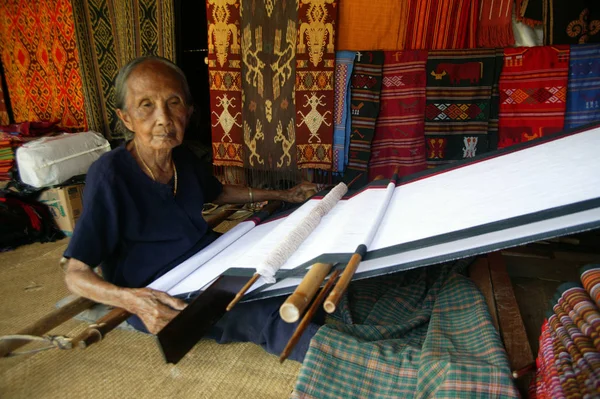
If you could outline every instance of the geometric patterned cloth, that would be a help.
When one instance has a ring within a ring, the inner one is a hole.
[[[560,286],[553,300],[553,307],[542,327],[538,356],[536,361],[537,369],[535,378],[530,387],[530,397],[542,399],[573,397],[597,397],[600,390],[600,265],[590,265],[583,268],[581,274],[581,283],[565,283]]]
[[[71,2],[64,0],[36,1],[9,1],[5,0],[0,2],[0,51],[14,118],[15,122],[36,121],[60,121],[60,126],[83,130],[87,128],[86,116],[78,51],[76,46],[75,29]]]
[[[349,51],[338,51],[336,54],[336,65],[334,85],[335,87],[334,110],[334,126],[333,149],[333,159],[332,172],[343,172],[344,168],[346,132],[349,132],[351,128],[350,103],[350,82],[355,56],[355,52]]]
[[[293,399],[334,398],[464,398],[469,397],[488,398],[493,397],[518,398],[519,394],[512,381],[508,359],[499,335],[493,325],[483,296],[471,281],[457,271],[465,262],[409,270],[384,277],[352,282],[334,315],[338,321],[321,327],[313,338],[299,374],[292,395]]]
[[[369,182],[379,175],[390,179],[398,166],[398,176],[405,176],[426,169],[424,129],[425,96],[427,79],[426,72],[427,52],[423,50],[406,50],[401,52],[391,51],[385,52],[385,59],[383,67],[383,73],[380,109],[376,124],[372,147],[372,153],[369,165]]]
[[[477,47],[476,38],[477,27],[480,10],[479,4],[480,0],[408,0],[407,23],[405,45],[398,48],[413,49],[464,49]]]
[[[237,117],[240,111],[243,128],[243,151],[244,167],[250,171],[283,172],[291,173],[296,171],[296,143],[298,135],[296,124],[296,110],[293,97],[296,71],[296,49],[298,12],[295,6],[284,6],[284,2],[254,2],[250,0],[241,0],[241,88],[242,104],[241,108],[232,103],[229,111]],[[228,128],[222,115],[227,115],[226,105],[222,100],[215,105],[223,104],[224,108],[220,115],[222,129]],[[231,67],[234,59],[229,55],[228,62]],[[232,137],[229,141],[233,145],[237,141]],[[238,89],[237,84],[229,90]]]
[[[174,28],[174,13],[172,0],[163,1],[155,0],[72,0],[73,11],[83,82],[83,94],[85,98],[85,108],[90,130],[99,131],[109,138],[124,138],[128,132],[115,130],[117,118],[115,110],[114,81],[119,69],[131,60],[139,56],[152,55],[162,56],[173,61],[175,60]]]
[[[498,147],[503,148],[511,145],[541,137],[563,130],[565,113],[569,60],[569,46],[559,44],[559,46],[508,48],[504,49],[504,65],[499,83],[500,99],[499,139]]]
[[[295,95],[297,162],[299,168],[314,168],[326,170],[332,170],[332,151],[334,122],[333,113],[334,109],[335,33],[338,0],[303,0],[299,2],[298,17],[298,39],[296,57]]]
[[[239,0],[228,2],[207,0],[208,34],[208,64],[211,112],[213,166],[231,166],[244,167],[243,153],[242,96],[241,39],[240,8],[241,4]]]
[[[0,125],[8,125],[10,122],[8,111],[8,98],[7,93],[4,88],[4,80],[0,63]]]
[[[569,72],[565,124],[565,128],[574,128],[586,124],[600,121],[600,44],[592,45],[571,45],[570,51]]]
[[[434,167],[462,159],[470,158],[495,148],[495,124],[497,105],[497,96],[493,96],[494,87],[498,74],[497,70],[501,65],[494,49],[480,49],[476,50],[429,51],[427,63],[427,83],[425,117],[425,136],[427,151],[427,167]]]
[[[368,167],[371,154],[371,146],[374,135],[376,123],[380,108],[380,95],[382,84],[382,69],[384,61],[384,53],[380,51],[367,51],[365,52],[357,52],[351,79],[351,130],[346,132],[347,136],[346,144],[347,148],[345,155],[347,159],[347,166],[343,178],[346,184],[356,179],[353,187],[360,187],[368,183],[369,179],[368,172]]]

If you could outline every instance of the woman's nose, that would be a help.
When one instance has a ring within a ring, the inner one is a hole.
[[[172,116],[169,108],[167,104],[161,104],[156,108],[157,114],[157,123],[160,125],[168,125],[172,124]]]

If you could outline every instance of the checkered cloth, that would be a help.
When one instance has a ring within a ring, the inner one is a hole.
[[[339,313],[340,323],[324,325],[314,336],[291,398],[401,398],[520,397],[511,379],[509,364],[498,333],[493,326],[483,297],[471,281],[457,272],[467,263],[460,262],[420,269],[354,283],[341,305]]]

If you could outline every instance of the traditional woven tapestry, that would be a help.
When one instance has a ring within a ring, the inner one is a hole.
[[[303,0],[299,2],[298,17],[298,37],[296,59],[295,96],[297,163],[298,168],[313,168],[331,170],[332,166],[334,88],[335,54],[334,50],[335,36],[335,24],[337,17],[337,0]]]
[[[581,283],[565,283],[560,286],[553,300],[554,304],[549,316],[542,326],[538,356],[536,361],[537,371],[529,392],[531,398],[597,397],[600,388],[600,265],[591,265],[583,268],[581,274]]]
[[[8,98],[4,89],[4,80],[2,72],[0,67],[0,125],[9,125],[10,121],[7,108]]]
[[[133,58],[146,55],[157,55],[173,60],[175,56],[174,33],[174,17],[172,1],[146,0],[72,0],[78,48],[81,61],[81,71],[84,83],[85,108],[88,117],[89,129],[102,132],[106,137],[123,138],[126,132],[114,130],[117,118],[115,111],[114,82],[119,69]]]
[[[469,279],[459,274],[452,265],[440,265],[352,283],[335,316],[342,320],[334,324],[327,324],[320,328],[312,340],[292,394],[293,399],[334,398],[427,398],[492,397],[515,398],[520,397],[512,381],[509,363],[498,333],[493,326],[483,296]]]
[[[426,83],[427,79],[426,72],[427,52],[423,50],[406,50],[401,52],[385,52],[379,114],[377,118],[369,165],[369,182],[379,175],[390,179],[398,166],[398,176],[404,176],[426,169],[424,130],[424,120]]]
[[[408,9],[410,1],[379,0],[375,3],[370,0],[339,1],[339,15],[337,49],[342,50],[399,50],[404,48],[407,27],[410,25],[408,19]]]
[[[355,187],[359,187],[368,183],[368,166],[371,155],[371,145],[374,135],[376,122],[380,107],[380,96],[382,81],[382,69],[384,61],[384,53],[379,51],[357,53],[351,80],[351,129],[347,134],[347,167],[344,173],[344,181],[349,182],[356,178]]]
[[[244,167],[254,170],[291,172],[296,170],[296,143],[297,131],[293,93],[295,81],[295,62],[298,12],[295,3],[289,1],[271,2],[257,2],[250,0],[243,0],[241,17],[242,25],[242,73],[243,109],[242,114],[244,138]]]
[[[500,96],[500,111],[498,148],[503,148],[511,145],[541,137],[553,133],[562,131],[564,126],[569,60],[569,46],[556,46],[537,47],[527,48],[504,48],[504,65],[499,84]]]
[[[84,130],[87,126],[78,51],[76,47],[75,29],[71,4],[69,0],[58,0],[14,1],[2,0],[0,4],[0,51],[14,118],[16,122],[33,121],[60,121],[61,126],[70,127]]]
[[[498,98],[492,95],[498,67],[495,49],[482,49],[480,50],[464,50],[432,51],[428,53],[427,70],[427,81],[425,117],[425,133],[428,167],[434,167],[462,159],[474,157],[495,147],[494,136],[490,137],[495,128],[494,102]]]
[[[514,45],[515,41],[513,32],[512,21],[513,6],[514,0],[480,0],[479,23],[477,29],[477,43],[479,47],[489,48],[500,47],[508,47]]]
[[[454,49],[475,48],[477,45],[476,41],[477,25],[480,11],[479,0],[409,0],[406,34],[405,49]]]
[[[350,80],[352,73],[355,56],[355,52],[349,51],[340,51],[336,53],[335,85],[334,112],[334,126],[333,149],[333,159],[332,172],[343,172],[344,168],[346,132],[350,132],[351,126],[350,103]]]
[[[600,121],[600,45],[571,45],[570,50],[569,72],[567,96],[565,122],[565,128],[573,128],[590,123]]]

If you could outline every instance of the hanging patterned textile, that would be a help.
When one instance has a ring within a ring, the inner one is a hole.
[[[424,118],[426,95],[426,72],[427,52],[423,50],[407,50],[400,52],[385,52],[379,114],[377,118],[374,136],[372,144],[372,153],[369,163],[369,181],[380,175],[387,178],[391,178],[396,167],[399,167],[398,175],[403,176],[418,172],[426,168],[424,129]]]
[[[8,97],[4,88],[4,76],[1,65],[0,63],[0,125],[8,125],[10,122],[8,111]]]
[[[478,50],[429,51],[427,65],[427,81],[425,117],[425,135],[427,150],[427,167],[434,167],[465,158],[470,158],[495,148],[494,142],[497,116],[497,96],[493,96],[494,86],[498,75],[497,70],[502,65],[497,62],[496,49],[482,49]]]
[[[544,44],[548,45],[555,44],[569,44],[600,43],[600,3],[596,0],[572,0],[568,1],[560,0],[518,0],[517,5],[520,9],[521,20],[533,26],[539,22],[544,25]]]
[[[480,0],[479,23],[477,29],[477,41],[478,47],[488,48],[513,46],[515,42],[513,31],[512,22],[513,6],[514,0]]]
[[[350,131],[351,127],[350,104],[350,80],[352,73],[355,56],[355,52],[349,51],[340,51],[336,53],[335,87],[334,110],[334,126],[333,149],[333,159],[332,172],[343,172],[344,169],[346,132]]]
[[[334,48],[335,38],[335,28],[337,17],[337,0],[303,0],[299,2],[298,17],[298,37],[296,59],[295,97],[297,162],[298,168],[313,168],[327,170],[332,170],[333,121],[335,54]]]
[[[586,124],[600,121],[600,45],[571,45],[570,50],[569,72],[565,122],[565,128],[574,128]]]
[[[565,113],[569,60],[569,45],[526,48],[504,48],[504,65],[499,83],[500,97],[500,114],[498,147],[503,148],[511,145],[530,140],[563,130]]]
[[[565,283],[559,287],[553,301],[553,308],[543,325],[540,338],[538,356],[536,361],[537,369],[535,378],[532,382],[529,393],[531,398],[588,397],[597,397],[600,387],[600,316],[600,265],[590,265],[581,269],[581,283]]]
[[[351,80],[351,129],[347,134],[346,140],[348,148],[346,149],[347,167],[343,178],[347,182],[357,179],[355,185],[359,187],[368,183],[368,166],[371,154],[371,144],[373,139],[377,117],[379,113],[380,103],[380,96],[382,81],[382,69],[384,61],[384,53],[380,51],[372,52],[357,52]]]
[[[115,108],[114,81],[119,69],[132,59],[146,55],[157,55],[173,60],[175,56],[174,31],[174,14],[172,1],[146,0],[72,0],[78,48],[81,61],[81,72],[84,84],[85,107],[90,129],[103,133],[106,137],[123,138],[127,132],[115,130],[117,118]]]
[[[339,1],[339,16],[337,46],[338,50],[398,50],[403,49],[408,25],[408,9],[410,1],[379,0],[375,3],[371,0]]]
[[[407,23],[406,39],[404,49],[454,49],[475,48],[478,18],[480,9],[478,0],[409,0]]]
[[[72,6],[69,0],[55,0],[15,1],[1,0],[0,5],[0,51],[14,118],[15,122],[36,121],[60,121],[61,126],[84,130],[87,126],[79,59],[76,43]]]
[[[241,68],[242,76],[243,106],[242,111],[244,150],[244,165],[248,170],[291,173],[296,170],[296,142],[295,109],[293,105],[293,98],[297,33],[297,10],[295,4],[290,1],[257,2],[250,0],[242,0],[241,25],[242,64]]]

